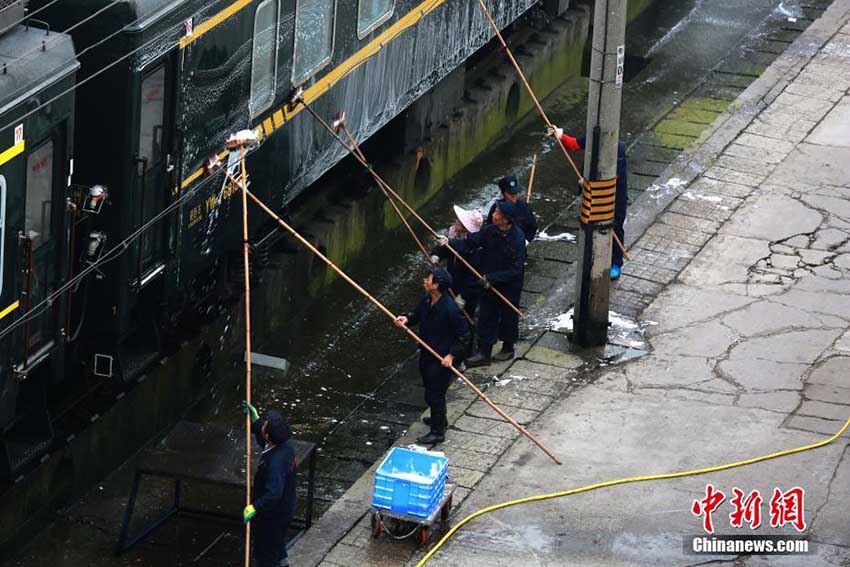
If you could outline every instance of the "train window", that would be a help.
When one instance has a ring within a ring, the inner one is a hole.
[[[51,231],[52,182],[54,169],[53,152],[54,146],[52,141],[48,141],[37,148],[28,156],[27,162],[25,226],[25,233],[33,242],[34,249],[49,240]]]
[[[0,174],[0,294],[2,294],[3,288],[4,255],[5,249],[5,238],[6,216],[6,181],[4,176]]]
[[[274,100],[276,77],[277,32],[279,0],[265,0],[257,6],[254,22],[253,52],[251,73],[250,112],[254,116],[267,109]]]
[[[388,19],[392,14],[394,7],[394,0],[359,0],[357,29],[358,37],[362,38],[368,34]]]
[[[293,71],[293,83],[297,85],[302,83],[330,62],[333,50],[334,36],[334,24],[336,5],[335,0],[297,0],[295,30],[295,37]]]
[[[141,90],[139,143],[138,150],[139,159],[146,159],[149,165],[160,160],[162,153],[161,148],[163,131],[164,111],[165,67],[163,66],[146,76],[143,80]]]

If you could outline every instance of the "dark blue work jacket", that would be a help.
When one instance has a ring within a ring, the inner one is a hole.
[[[262,453],[254,479],[252,503],[257,511],[257,520],[263,521],[270,520],[278,522],[288,522],[294,516],[296,505],[296,463],[293,449],[287,441]],[[252,425],[252,430],[260,447],[265,449],[266,445],[262,435],[263,419],[258,419]]]
[[[442,294],[436,304],[431,305],[432,297],[427,293],[420,301],[413,310],[407,313],[408,325],[420,325],[419,336],[433,349],[442,356],[451,354],[456,358],[461,358],[466,354],[465,350],[468,344],[469,334],[468,322],[462,314],[453,299],[447,294]],[[422,360],[438,361],[420,345]]]
[[[430,251],[430,255],[434,255],[446,260],[446,268],[452,277],[453,282],[452,289],[456,295],[461,295],[467,299],[473,295],[481,291],[477,283],[478,278],[452,253],[446,247],[438,246]],[[477,247],[472,247],[461,254],[466,261],[478,270],[480,267],[480,260],[481,250]]]
[[[627,195],[628,180],[627,167],[626,146],[624,142],[618,140],[617,169],[617,194],[622,195]],[[585,149],[586,143],[586,137],[583,135],[575,137],[581,149]]]
[[[520,289],[523,283],[526,254],[526,243],[524,234],[516,224],[512,223],[508,231],[503,231],[493,224],[486,224],[479,232],[470,234],[465,240],[452,239],[449,244],[461,253],[477,247],[481,248],[480,272],[496,287],[502,289]]]
[[[515,222],[523,232],[527,241],[532,242],[536,236],[538,229],[535,216],[531,207],[525,200],[519,199],[515,204],[518,213],[515,217]],[[497,205],[505,199],[498,199],[491,207],[486,220],[486,224],[492,224],[492,217]]]

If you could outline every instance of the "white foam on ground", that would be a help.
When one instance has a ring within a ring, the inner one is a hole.
[[[550,235],[544,230],[537,233],[536,239],[542,241],[561,241],[574,242],[576,239],[575,235],[566,232],[560,234]]]
[[[633,348],[646,348],[645,342],[641,341],[631,340],[630,335],[634,332],[642,333],[642,326],[636,322],[613,311],[609,311],[609,321],[612,333],[618,337],[627,341],[629,346]],[[574,309],[568,311],[552,319],[548,323],[551,330],[563,332],[573,330],[573,319]],[[654,322],[648,322],[647,325],[658,324]]]

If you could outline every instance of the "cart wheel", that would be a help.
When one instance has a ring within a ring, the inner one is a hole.
[[[382,533],[382,526],[379,518],[378,513],[373,513],[371,519],[371,528],[372,538],[378,538]]]
[[[442,522],[447,522],[452,508],[452,497],[449,497],[441,510],[441,513],[440,517]]]
[[[425,545],[428,543],[430,535],[429,529],[427,526],[423,526],[420,530],[418,536],[418,541],[419,545]]]

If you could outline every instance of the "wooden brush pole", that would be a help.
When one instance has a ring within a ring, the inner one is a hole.
[[[417,212],[374,171],[369,163],[349,147],[336,133],[331,126],[318,115],[310,106],[303,103],[302,103],[311,115],[327,129],[330,134],[344,147],[350,151],[357,161],[371,173],[377,182],[381,183],[383,187],[417,219],[433,236],[438,237],[440,236]],[[473,274],[479,279],[483,279],[482,274],[475,268],[458,252],[451,246],[447,244],[446,248]],[[500,292],[496,288],[491,286],[489,289],[493,293],[521,318],[525,316],[520,309],[512,303]]]
[[[287,223],[284,221],[255,196],[251,192],[246,190],[247,194],[256,204],[302,244],[323,261],[341,277],[394,322],[398,318],[379,301],[370,294],[309,242]],[[504,419],[535,444],[557,464],[562,464],[540,441],[486,397],[479,389],[456,368],[451,367],[452,372],[466,384],[481,399]],[[405,326],[404,330],[409,336],[433,356],[442,361],[442,357],[414,332]]]
[[[415,242],[429,266],[431,265],[430,255],[421,241],[415,233],[407,220],[393,199],[386,190],[381,179],[373,173],[373,176],[384,195]],[[350,132],[344,122],[341,126],[349,140],[351,145],[349,149],[352,153],[356,151],[358,156],[365,161],[365,156],[353,136]],[[460,308],[462,313],[470,324],[473,325],[474,321],[468,312],[464,308]],[[448,292],[454,301],[457,299],[455,292],[449,287]]]
[[[250,404],[252,400],[251,391],[251,326],[249,252],[247,205],[247,194],[245,155],[245,148],[241,145],[240,150],[241,185],[242,205],[244,285],[245,291],[245,345],[246,350],[245,357],[245,389],[246,401]],[[249,412],[246,412],[246,506],[251,505],[251,417]],[[251,525],[248,521],[245,525],[245,540],[244,563],[245,567],[250,567],[250,555]]]
[[[531,169],[528,185],[527,192],[526,201],[529,202],[531,201],[532,191],[534,179],[536,168],[537,158],[537,154],[534,154]]]
[[[616,232],[612,229],[612,235],[615,242],[621,250],[625,259],[631,262],[631,259],[623,244],[620,240]]]
[[[549,129],[553,127],[526,78],[510,49],[503,38],[499,29],[486,6],[483,0],[478,0],[481,7],[486,17],[494,31],[498,40],[505,50],[506,54],[517,72],[523,84],[527,90],[537,110]],[[586,182],[575,163],[572,159],[559,137],[555,136],[556,140],[561,151],[569,163],[580,183],[584,186]]]

